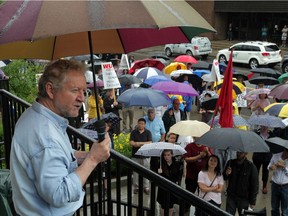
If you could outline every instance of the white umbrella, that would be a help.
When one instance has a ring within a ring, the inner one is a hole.
[[[178,77],[178,76],[186,74],[192,74],[194,73],[190,70],[180,69],[181,70],[176,70],[172,72],[171,72],[170,76]]]
[[[182,155],[186,153],[186,151],[183,147],[179,145],[166,142],[153,142],[155,143],[146,144],[140,147],[136,153],[136,155],[145,156],[160,157],[163,151],[163,150],[168,149],[173,151],[173,156]]]
[[[184,136],[200,137],[204,134],[210,130],[210,126],[207,124],[203,122],[195,120],[183,120],[185,121],[180,121],[175,124],[171,127],[170,128],[169,133],[173,133]]]

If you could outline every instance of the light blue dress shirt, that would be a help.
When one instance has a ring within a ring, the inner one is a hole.
[[[151,132],[152,136],[152,142],[159,142],[161,135],[165,134],[166,133],[163,121],[162,119],[156,116],[153,121],[150,121],[148,118],[148,116],[144,116],[145,121],[146,119],[146,124],[145,128],[149,130]]]
[[[69,139],[66,132],[68,121],[53,112],[37,102],[34,102],[32,106],[25,111],[21,116],[16,125],[12,145],[10,163],[12,190],[14,204],[17,214],[31,216],[38,215],[49,216],[72,215],[83,203],[84,193],[80,179],[75,171],[77,167],[77,161],[74,157],[74,151],[71,147]]]

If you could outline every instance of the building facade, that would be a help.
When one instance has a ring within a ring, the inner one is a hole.
[[[281,36],[281,31],[284,25],[288,25],[288,1],[217,1],[188,1],[189,4],[196,10],[217,30],[216,34],[210,33],[205,35],[214,40],[221,40],[227,38],[228,27],[230,23],[232,24],[233,34],[233,38],[236,40],[261,40],[261,30],[264,26],[268,28],[267,41],[273,41],[280,40]]]

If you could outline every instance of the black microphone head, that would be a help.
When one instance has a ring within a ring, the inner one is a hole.
[[[96,130],[98,134],[98,141],[100,142],[104,140],[105,138],[105,136],[106,124],[104,120],[99,120],[95,122],[94,125]]]

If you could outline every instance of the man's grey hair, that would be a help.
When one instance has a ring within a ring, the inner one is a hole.
[[[48,95],[46,91],[46,83],[51,82],[54,88],[57,90],[61,89],[62,86],[66,79],[67,75],[71,70],[76,71],[85,76],[85,73],[87,69],[85,64],[82,63],[75,60],[62,60],[62,59],[50,63],[46,66],[42,75],[39,80],[38,85],[38,98],[44,98],[48,97]]]

